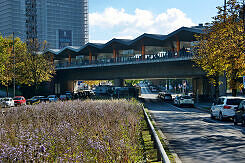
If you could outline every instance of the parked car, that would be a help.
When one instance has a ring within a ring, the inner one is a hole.
[[[14,101],[11,97],[4,97],[6,98],[2,98],[1,101],[1,106],[4,107],[14,107],[15,106]]]
[[[63,94],[64,95],[60,95],[59,99],[62,101],[68,100],[67,95]]]
[[[172,99],[172,95],[169,93],[165,93],[164,95],[163,93],[163,98],[164,102],[170,102],[174,99]]]
[[[245,100],[245,98],[243,97],[239,97],[223,96],[218,98],[217,102],[214,102],[210,110],[210,114],[211,118],[218,118],[219,120],[223,120],[225,118],[233,118],[235,115],[235,108],[240,104],[242,100]]]
[[[151,88],[151,92],[157,92],[158,91],[157,88],[152,86]]]
[[[179,105],[180,96],[176,96],[174,99],[174,105]]]
[[[160,99],[166,102],[169,102],[173,100],[172,95],[169,93],[163,92],[159,92],[158,97]]]
[[[15,96],[13,100],[14,100],[14,102],[15,106],[20,105],[26,105],[26,99],[22,96]]]
[[[175,105],[182,106],[189,106],[193,107],[194,105],[194,101],[192,97],[190,96],[184,95],[186,96],[176,96],[174,102]]]
[[[35,96],[30,99],[26,100],[26,104],[30,105],[37,104],[41,102],[45,102],[49,100],[43,96]]]
[[[47,97],[50,102],[55,102],[59,100],[59,98],[55,95],[50,95]]]
[[[158,94],[158,98],[161,99],[163,99],[164,93],[166,92],[159,92]]]
[[[235,108],[235,114],[233,119],[234,125],[237,125],[238,123],[242,123],[243,127],[245,124],[245,118],[244,120],[245,116],[245,100],[241,101],[241,102],[237,108]]]

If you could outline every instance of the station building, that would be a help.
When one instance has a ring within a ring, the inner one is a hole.
[[[136,60],[140,61],[145,60],[150,60],[160,58],[178,58],[186,56],[191,56],[194,44],[196,40],[194,35],[203,33],[203,26],[200,24],[199,26],[191,27],[182,27],[171,33],[167,35],[153,34],[149,34],[145,33],[136,38],[132,40],[124,39],[113,39],[104,44],[94,43],[88,43],[80,47],[68,46],[62,49],[51,49],[46,52],[54,55],[54,62],[57,68],[77,66],[94,65],[99,64],[120,63],[132,61]]]

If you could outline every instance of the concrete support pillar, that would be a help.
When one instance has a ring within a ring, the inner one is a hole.
[[[202,78],[196,78],[192,79],[192,86],[193,92],[195,96],[196,102],[199,102],[200,101],[200,97],[203,96],[203,82]]]
[[[119,87],[123,87],[125,85],[124,80],[125,79],[114,79],[114,86]]]
[[[220,75],[219,80],[222,84],[219,85],[219,96],[225,96],[226,94],[227,84],[226,77],[225,76],[221,76]]]
[[[141,49],[142,60],[146,59],[145,58],[145,46],[146,45],[142,44]]]
[[[54,93],[57,94],[61,94],[60,83],[55,83],[55,87],[54,85],[55,89],[54,87]]]
[[[90,48],[89,50],[89,64],[93,63],[92,62],[92,52]]]
[[[200,100],[207,101],[211,99],[211,97],[213,97],[215,92],[213,91],[214,87],[211,87],[211,86],[207,78],[205,77],[201,78],[196,78],[192,79],[192,86],[193,92],[196,98],[197,96],[199,97],[198,100]]]
[[[74,83],[73,80],[61,80],[57,89],[57,91],[58,89],[60,93],[64,93],[66,91],[73,91],[74,87]]]

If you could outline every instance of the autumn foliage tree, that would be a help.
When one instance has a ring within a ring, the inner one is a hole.
[[[24,63],[25,71],[26,71],[24,75],[23,73],[22,80],[24,85],[25,84],[30,86],[34,86],[35,90],[36,91],[39,85],[43,82],[51,81],[52,78],[55,73],[55,68],[52,60],[52,56],[47,54],[43,54],[43,53],[46,49],[47,45],[47,42],[46,41],[42,42],[38,42],[40,41],[33,39],[35,40],[31,40],[28,42],[27,49],[26,62]]]
[[[229,85],[232,90],[232,95],[236,96],[237,89],[236,84],[238,80],[241,76],[245,75],[245,44],[244,35],[245,35],[243,26],[244,24],[244,20],[240,18],[240,11],[242,7],[237,0],[229,0],[226,5],[225,10],[218,6],[219,11],[217,16],[213,18],[213,22],[206,26],[203,34],[196,36],[197,40],[197,43],[195,47],[197,53],[196,54],[193,59],[197,65],[201,67],[206,73],[213,85],[216,86],[217,91],[219,83],[219,76],[225,74]]]
[[[13,83],[13,79],[15,78],[17,83],[22,83],[22,82],[19,77],[21,76],[21,72],[20,74],[19,71],[23,65],[24,60],[26,53],[26,45],[19,39],[21,38],[16,38],[14,39],[15,45],[15,51],[13,54],[13,40],[11,37],[7,37],[5,38],[1,36],[0,37],[0,80],[2,85],[6,87],[7,97],[8,95],[8,87]]]
[[[7,90],[7,97],[8,95],[8,87],[13,83],[14,79],[16,84],[21,85],[35,86],[36,87],[41,83],[46,81],[50,81],[55,73],[55,69],[52,61],[51,56],[42,54],[42,50],[41,44],[35,44],[39,46],[34,52],[34,49],[29,49],[26,43],[21,41],[20,38],[14,38],[14,53],[13,50],[13,37],[5,37],[0,36],[0,79],[1,85],[6,86]]]

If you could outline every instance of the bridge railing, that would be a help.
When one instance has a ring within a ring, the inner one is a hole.
[[[141,55],[136,55],[132,57],[126,57],[108,58],[103,59],[88,61],[90,60],[77,61],[69,63],[70,62],[61,62],[61,61],[56,64],[56,68],[75,67],[79,66],[98,65],[102,65],[124,63],[138,63],[150,61],[152,62],[157,61],[165,61],[170,59],[172,60],[184,58],[182,59],[191,58],[192,58],[193,54],[194,53],[188,52],[180,52],[178,56],[177,53],[168,53],[167,55],[151,54],[147,54],[143,59]]]

